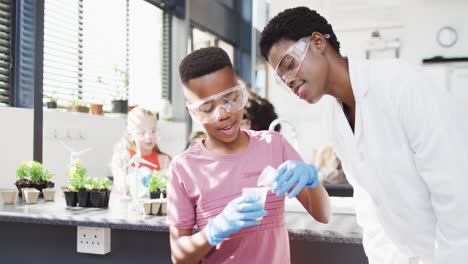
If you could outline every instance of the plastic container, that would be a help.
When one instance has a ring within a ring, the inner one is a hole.
[[[269,166],[268,166],[264,168],[259,177],[257,181],[257,186],[262,186],[271,188],[273,184],[272,185],[272,181],[276,173],[276,171],[273,167]]]
[[[263,209],[266,201],[267,193],[270,189],[271,188],[263,187],[255,187],[253,188],[243,188],[242,192],[242,196],[245,197],[259,197],[258,201],[256,203],[260,204],[262,207]],[[259,218],[257,218],[258,221],[262,219],[263,217]]]

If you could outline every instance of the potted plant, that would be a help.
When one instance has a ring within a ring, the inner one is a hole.
[[[77,191],[77,196],[78,206],[83,207],[88,207],[89,203],[89,193],[90,185],[93,181],[88,177],[86,177],[87,170],[81,165],[81,161],[78,159],[73,162],[70,168],[69,173],[70,181],[70,185],[71,189]]]
[[[72,207],[76,207],[77,205],[78,200],[77,195],[77,191],[70,185],[71,186],[66,186],[61,189],[63,189],[66,203],[66,205]]]
[[[19,196],[22,196],[21,190],[24,188],[28,188],[31,187],[31,181],[29,178],[29,165],[27,162],[23,161],[20,166],[17,170],[16,172],[18,180],[15,183],[16,186],[19,192]]]
[[[86,106],[81,100],[77,99],[75,99],[74,101],[73,99],[72,105],[67,108],[69,112],[73,112],[88,113],[89,111],[89,107]]]
[[[114,72],[117,76],[116,80],[117,80],[115,93],[114,98],[112,101],[112,112],[115,113],[127,113],[128,111],[128,99],[127,99],[129,84],[129,77],[128,70],[123,70],[118,67],[119,66],[114,66]]]
[[[23,191],[24,196],[26,203],[31,204],[36,204],[38,199],[40,191],[34,188],[24,188]]]
[[[47,108],[50,109],[56,109],[57,107],[57,98],[54,96],[46,96],[49,100],[46,104]]]
[[[45,188],[53,188],[55,184],[49,180],[53,177],[53,174],[48,171],[41,163],[34,161],[30,161],[28,162],[22,162],[20,166],[17,170],[17,175],[19,179],[15,183],[15,184],[20,192],[22,188],[27,188],[31,187],[37,189],[42,196],[42,190]]]
[[[106,178],[95,178],[93,179],[91,184],[90,201],[92,207],[103,208],[107,208],[109,203],[110,195],[110,191],[112,186],[112,182],[109,178],[105,177]]]
[[[92,99],[92,103],[90,103],[89,113],[93,115],[103,115],[103,104],[98,102],[98,101],[94,96]]]
[[[157,171],[153,171],[153,173],[152,177],[148,182],[148,186],[150,194],[150,198],[153,199],[161,198],[165,198],[166,193],[167,177],[162,172],[158,173]]]

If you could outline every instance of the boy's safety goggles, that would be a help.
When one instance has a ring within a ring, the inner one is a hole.
[[[248,92],[245,86],[240,81],[237,86],[233,87],[222,92],[211,96],[200,101],[195,102],[190,104],[187,102],[186,106],[190,113],[193,118],[204,124],[216,121],[221,113],[221,107],[227,112],[232,113],[241,110],[246,104],[248,100]]]
[[[278,84],[282,86],[287,85],[288,81],[295,77],[299,70],[307,54],[308,49],[310,42],[310,36],[308,36],[300,39],[287,50],[282,56],[277,64],[275,68],[275,79]],[[331,36],[328,34],[324,34],[323,36],[328,39]]]

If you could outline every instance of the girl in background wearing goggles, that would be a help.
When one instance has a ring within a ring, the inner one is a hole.
[[[128,113],[127,120],[127,126],[121,139],[114,148],[111,166],[114,178],[116,182],[116,187],[123,190],[117,190],[123,194],[127,194],[129,187],[125,184],[129,171],[127,164],[132,157],[137,153],[138,147],[141,152],[141,157],[156,166],[143,163],[139,163],[140,174],[145,180],[151,177],[154,170],[159,171],[168,169],[171,160],[170,156],[161,151],[157,143],[157,113],[138,106]],[[134,167],[136,165],[132,164],[130,166]]]
[[[179,67],[188,109],[194,120],[202,123],[207,133],[207,138],[175,157],[171,164],[170,177],[168,183],[168,222],[170,226],[170,235],[172,259],[176,263],[264,263],[290,263],[288,234],[284,219],[285,193],[291,198],[295,197],[316,220],[324,223],[328,221],[330,212],[328,194],[318,180],[316,168],[303,164],[300,156],[278,132],[241,130],[240,125],[243,119],[244,107],[248,99],[248,92],[242,83],[237,82],[233,67],[227,54],[222,49],[211,47],[197,50],[185,57]],[[279,196],[269,192],[264,206],[257,203],[258,197],[241,197],[242,188],[257,187],[257,180],[262,170],[268,165],[287,173],[287,177],[277,180],[274,190]],[[194,233],[194,226],[198,227],[199,232]]]

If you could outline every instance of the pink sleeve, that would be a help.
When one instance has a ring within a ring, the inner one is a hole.
[[[298,153],[286,139],[280,134],[278,135],[280,135],[283,152],[283,161],[291,160],[304,161]]]
[[[193,203],[190,199],[186,191],[184,184],[179,177],[180,177],[177,171],[177,164],[174,160],[170,166],[170,174],[169,179],[167,185],[167,216],[168,224],[174,226],[179,229],[192,229],[195,224],[195,207]]]

